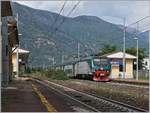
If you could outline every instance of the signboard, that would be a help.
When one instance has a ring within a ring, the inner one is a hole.
[[[123,62],[121,61],[111,61],[110,64],[112,64],[123,65]]]

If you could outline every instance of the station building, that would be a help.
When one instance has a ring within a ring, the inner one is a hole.
[[[111,73],[110,77],[113,78],[123,78],[123,52],[121,51],[117,52],[115,52],[108,54],[106,54],[100,57],[105,57],[110,61],[111,67]],[[134,64],[133,65],[135,58],[136,60],[136,57],[130,54],[126,53],[125,54],[125,78],[133,78],[133,66]]]
[[[13,17],[14,16],[13,13],[11,5],[12,7],[12,5],[10,1],[0,1],[1,11],[0,24],[1,29],[0,40],[1,41],[0,44],[0,73],[2,84],[2,86],[7,86],[10,80],[11,82],[12,78],[12,65],[11,61],[12,57],[11,58],[12,54],[12,47],[14,47],[19,43],[18,36],[17,22],[16,21]]]
[[[24,49],[20,49],[20,47],[18,51],[19,55],[19,74],[23,73],[24,72],[26,68],[28,63],[28,59],[30,51]],[[16,57],[17,53],[17,50],[16,49],[13,51],[12,58],[13,71],[14,75],[15,75],[17,71],[17,55]]]

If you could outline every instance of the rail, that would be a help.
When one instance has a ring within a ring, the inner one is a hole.
[[[81,91],[74,89],[61,85],[48,81],[44,81],[41,79],[37,78],[33,78],[33,79],[41,81],[49,84],[54,85],[58,87],[69,89],[70,91],[74,91],[80,94],[84,95],[88,97],[93,98],[97,100],[105,101],[105,102],[113,104],[114,106],[118,106],[120,108],[127,109],[129,111],[134,111],[143,112],[147,112],[147,110],[140,108],[130,105],[120,102],[115,100],[109,99],[105,97],[101,96],[98,96],[94,94],[81,92]]]

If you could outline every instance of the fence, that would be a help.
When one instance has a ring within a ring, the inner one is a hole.
[[[147,70],[139,70],[138,72],[138,76],[140,80],[149,80],[149,71]],[[133,73],[134,78],[136,78],[136,70],[134,70]]]

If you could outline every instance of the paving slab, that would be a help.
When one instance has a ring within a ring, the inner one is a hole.
[[[7,88],[2,88],[1,92],[2,94],[2,112],[45,112],[47,111],[45,107],[42,103],[37,95],[34,91],[31,84],[31,81],[27,80],[16,80],[12,82],[11,82]]]

